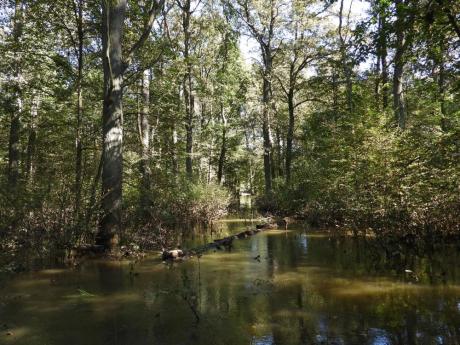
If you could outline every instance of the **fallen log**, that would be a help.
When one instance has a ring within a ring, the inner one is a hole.
[[[163,261],[178,260],[182,260],[196,255],[201,256],[205,252],[214,249],[221,250],[223,246],[225,249],[229,249],[232,247],[234,239],[235,240],[247,238],[256,234],[260,232],[268,230],[277,228],[276,222],[271,221],[266,223],[261,224],[257,224],[255,229],[244,230],[239,233],[223,238],[214,240],[213,242],[194,248],[187,250],[177,249],[167,250],[163,250],[161,256]]]
[[[174,249],[176,250],[164,250],[162,254],[162,258],[164,261],[167,260],[173,260],[178,259],[185,256],[184,252],[183,251],[179,249]]]

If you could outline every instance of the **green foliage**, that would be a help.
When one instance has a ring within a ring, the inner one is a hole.
[[[124,239],[158,237],[162,245],[182,226],[209,222],[225,215],[231,202],[236,205],[242,191],[258,195],[257,208],[266,213],[303,216],[316,225],[385,231],[458,231],[460,112],[458,36],[443,2],[422,3],[402,0],[398,7],[411,18],[403,29],[405,38],[402,66],[403,103],[407,109],[407,127],[396,129],[393,84],[398,12],[391,0],[373,1],[361,20],[343,18],[341,31],[327,13],[338,13],[340,1],[274,1],[275,11],[259,0],[250,2],[247,14],[233,1],[202,3],[191,16],[186,31],[183,10],[174,1],[158,16],[151,33],[127,69],[123,85],[123,175]],[[62,248],[93,240],[100,222],[101,174],[99,166],[102,151],[101,122],[103,79],[100,46],[100,8],[94,2],[75,2],[76,9],[64,1],[39,1],[22,1],[24,14],[14,19],[14,1],[2,3],[0,42],[0,100],[0,224],[3,248],[49,249],[52,242]],[[273,60],[269,75],[260,75],[263,57],[243,56],[239,40],[244,30],[260,43],[265,40],[273,23]],[[143,31],[147,13],[144,3],[130,2],[124,26],[124,58]],[[265,192],[262,127],[267,121],[273,193]],[[18,181],[14,186],[9,175],[11,140],[16,136]],[[262,81],[270,83],[268,118],[263,118]],[[141,117],[148,121],[148,148],[140,139]],[[286,178],[287,142],[291,142],[291,179]],[[78,26],[82,29],[81,81],[79,77]],[[192,159],[192,175],[185,178],[185,158]],[[21,34],[15,35],[15,19],[21,19]],[[141,85],[143,75],[149,75],[148,89]],[[192,136],[192,150],[185,150],[188,135]],[[184,99],[187,84],[191,91],[190,103]],[[453,1],[450,10],[456,14],[460,2]],[[80,175],[77,179],[77,151],[80,155]],[[77,85],[81,85],[81,107],[78,101]],[[332,10],[317,15],[324,5]],[[76,15],[81,4],[81,21]],[[81,151],[76,150],[79,138]]]
[[[306,121],[303,142],[302,157],[296,163],[294,183],[291,188],[281,187],[276,189],[276,198],[270,199],[280,213],[296,213],[306,218],[314,225],[327,226],[338,226],[360,230],[370,228],[382,232],[393,230],[400,232],[434,232],[454,233],[460,230],[456,216],[459,210],[460,201],[458,187],[460,167],[458,158],[460,127],[457,125],[448,132],[444,132],[438,127],[428,126],[432,120],[428,117],[405,132],[396,132],[374,122],[364,123],[349,123],[349,129],[337,127],[321,114],[316,114]]]
[[[176,184],[176,187],[168,187],[168,190],[161,190],[161,205],[156,205],[156,209],[162,209],[161,213],[165,220],[178,224],[207,224],[226,215],[230,201],[230,196],[227,190],[215,184],[210,184],[190,183],[184,179],[181,182]]]

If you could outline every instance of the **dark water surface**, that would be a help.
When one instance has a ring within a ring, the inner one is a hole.
[[[121,344],[131,345],[144,344],[215,344],[244,345],[298,344],[460,344],[460,272],[458,247],[448,246],[421,257],[411,253],[383,250],[375,240],[336,239],[320,233],[309,233],[299,228],[288,231],[270,231],[236,242],[232,251],[211,253],[185,262],[168,265],[160,262],[156,256],[133,265],[128,262],[88,261],[76,269],[58,268],[19,275],[2,286],[0,293],[0,344],[64,345]],[[227,232],[245,228],[242,223],[227,221],[224,225]]]

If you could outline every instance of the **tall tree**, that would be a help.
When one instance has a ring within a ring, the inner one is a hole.
[[[77,91],[76,112],[76,130],[75,151],[76,149],[75,162],[75,212],[77,216],[77,222],[80,214],[80,212],[82,181],[82,159],[83,155],[82,134],[83,104],[83,80],[84,58],[83,53],[85,35],[84,35],[83,8],[84,4],[83,0],[72,0],[75,17],[76,27],[76,40],[72,39],[74,43],[74,48],[77,58],[76,93]]]
[[[185,65],[185,72],[183,76],[183,80],[182,87],[184,100],[185,110],[186,148],[185,146],[186,156],[186,174],[190,180],[193,176],[193,135],[195,111],[195,100],[193,86],[193,76],[191,56],[192,43],[191,28],[191,22],[192,16],[201,1],[196,4],[194,4],[192,9],[192,0],[176,0],[181,12],[183,35],[183,54]]]
[[[303,2],[301,7],[295,0],[291,5],[291,21],[285,25],[287,41],[284,42],[282,51],[280,57],[279,67],[275,74],[282,91],[284,100],[287,104],[288,110],[288,121],[286,139],[285,162],[285,180],[288,185],[291,179],[291,170],[293,155],[294,134],[296,122],[296,112],[297,108],[309,100],[309,97],[305,97],[299,98],[299,93],[305,89],[305,79],[302,74],[309,65],[314,59],[322,54],[321,47],[316,43],[314,38],[317,34],[312,27],[316,25],[314,13],[310,13],[308,8],[310,4]]]
[[[276,39],[276,31],[280,18],[280,8],[285,5],[282,1],[276,0],[270,0],[268,3],[255,0],[236,0],[237,7],[236,11],[246,26],[250,34],[258,42],[262,60],[262,123],[263,145],[265,192],[268,195],[272,190],[272,142],[271,138],[272,94],[273,60],[279,45]]]
[[[135,54],[142,46],[149,36],[156,16],[159,12],[163,4],[163,0],[151,0],[148,12],[148,18],[145,22],[143,32],[139,38],[128,51],[127,57],[123,60],[123,30],[127,7],[127,0],[114,0],[108,1],[102,0],[102,51],[104,80],[103,107],[103,124],[102,128],[103,136],[102,194],[102,218],[96,239],[96,243],[103,246],[107,250],[112,251],[118,243],[122,227],[122,194],[123,172],[123,110],[122,106],[123,94],[123,79],[126,69],[130,66]]]

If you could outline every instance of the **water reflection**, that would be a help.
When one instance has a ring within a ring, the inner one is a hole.
[[[460,285],[458,279],[458,250],[449,246],[425,255],[411,251],[401,251],[395,256],[386,255],[386,250],[372,239],[358,240],[330,237],[326,234],[309,234],[300,229],[296,231],[269,231],[245,240],[236,241],[232,252],[216,252],[179,264],[164,265],[155,256],[132,267],[126,262],[88,262],[76,270],[59,269],[42,271],[18,276],[1,290],[0,307],[0,343],[11,344],[188,344],[371,344],[460,344]],[[238,231],[248,224],[226,221],[221,231],[230,233]],[[413,272],[417,279],[407,274],[406,270]]]

